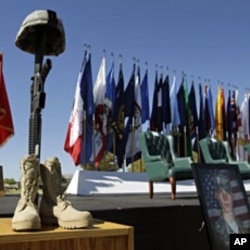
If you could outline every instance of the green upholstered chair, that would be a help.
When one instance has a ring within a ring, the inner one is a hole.
[[[153,182],[158,181],[162,181],[169,180],[171,187],[171,199],[175,199],[176,195],[176,179],[193,179],[191,164],[192,162],[190,157],[176,157],[173,148],[173,139],[171,136],[167,136],[157,132],[147,131],[140,134],[139,139],[140,144],[142,153],[142,157],[144,161],[146,171],[149,181],[149,197],[153,199]]]
[[[205,163],[210,164],[226,163],[226,152],[223,144],[219,141],[213,138],[207,137],[205,137],[199,141],[201,153],[202,153],[203,159]]]
[[[233,164],[238,165],[239,169],[242,179],[249,179],[250,177],[250,164],[246,161],[239,161],[233,160],[231,156],[230,151],[229,143],[226,141],[222,141],[223,144],[225,148],[226,154],[226,159],[228,164]]]
[[[233,160],[230,154],[230,150],[229,145],[227,141],[219,141],[214,138],[207,137],[200,140],[200,146],[204,161],[209,164],[214,164],[221,163],[238,165],[240,174],[241,174],[242,179],[249,179],[250,177],[250,164],[246,161],[237,161]]]

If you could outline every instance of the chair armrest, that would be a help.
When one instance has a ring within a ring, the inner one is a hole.
[[[154,181],[159,181],[167,179],[169,176],[169,171],[170,167],[169,164],[166,163],[162,161],[157,161],[153,162],[149,162],[145,163],[146,172],[149,180]]]
[[[145,161],[145,162],[149,162],[162,161],[162,157],[159,155],[152,155],[146,154],[148,155],[144,158],[146,158]]]
[[[192,161],[191,157],[176,157],[173,161],[174,165],[178,165],[184,163],[189,163],[190,164],[194,162]]]

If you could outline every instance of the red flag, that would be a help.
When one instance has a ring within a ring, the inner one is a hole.
[[[11,112],[6,89],[5,84],[2,67],[3,63],[3,56],[0,52],[0,146],[1,146],[6,143],[9,138],[13,135],[14,135],[14,130]]]

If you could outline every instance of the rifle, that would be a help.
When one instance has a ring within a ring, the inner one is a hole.
[[[42,122],[41,115],[41,111],[45,106],[46,93],[44,91],[44,86],[46,78],[48,74],[52,67],[51,59],[47,59],[44,64],[42,68],[40,67],[42,59],[43,58],[39,58],[40,62],[36,63],[34,76],[31,78],[32,82],[30,91],[31,97],[31,106],[29,124],[29,154],[35,154],[40,160],[40,155],[41,133],[41,126]]]

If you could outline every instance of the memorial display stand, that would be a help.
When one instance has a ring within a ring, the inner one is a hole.
[[[134,231],[133,227],[114,223],[101,221],[94,224],[93,228],[87,229],[76,229],[68,230],[57,227],[43,227],[40,231],[24,232],[16,232],[12,230],[11,223],[11,218],[0,218],[0,250],[50,250],[89,250],[134,250]]]

